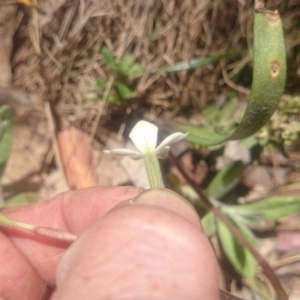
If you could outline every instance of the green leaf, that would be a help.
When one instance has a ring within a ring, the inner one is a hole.
[[[128,75],[143,74],[145,72],[145,68],[140,64],[139,63],[135,63],[129,71]]]
[[[130,71],[132,67],[134,64],[134,57],[130,55],[125,55],[119,64],[119,66],[120,70],[125,77],[128,77],[130,75]]]
[[[107,102],[111,104],[121,104],[121,101],[119,97],[117,92],[114,90],[112,90],[108,97]]]
[[[244,170],[245,170],[245,165],[238,161],[230,164],[225,167],[220,171],[217,174],[213,179],[209,185],[206,190],[206,193],[209,198],[216,199],[220,199],[223,197],[239,183]]]
[[[233,236],[230,231],[222,222],[218,220],[217,225],[218,237],[220,241],[222,248],[228,259],[236,270],[238,272],[243,276],[249,278],[254,278],[255,274],[255,260],[249,251],[240,245],[237,241]],[[237,228],[243,228],[243,231],[249,231],[247,227],[246,228],[241,222]]]
[[[9,157],[11,152],[13,139],[13,120],[12,113],[11,109],[7,106],[2,106],[0,109],[0,121],[2,125],[2,129],[0,130],[5,130],[4,134],[2,131],[2,136],[0,140],[0,178],[1,180],[3,174]],[[4,127],[3,123],[4,121],[5,125]]]
[[[105,63],[111,70],[115,71],[117,70],[117,66],[113,53],[106,47],[102,47],[101,49],[101,53],[104,59]]]
[[[224,205],[224,204],[220,206],[220,207],[223,213],[227,215],[234,216],[240,219],[245,224],[248,226],[256,228],[265,226],[267,224],[267,220],[263,217],[263,212],[254,211],[248,210],[247,209],[243,210],[242,207],[244,205]]]
[[[108,81],[107,83],[107,80],[104,80],[100,79],[96,81],[96,87],[95,85],[96,90],[100,90],[102,91],[106,89]]]
[[[217,227],[216,226],[216,219],[213,213],[211,212],[207,212],[204,217],[201,218],[201,221],[204,232],[207,237],[209,237],[213,235],[216,231]]]
[[[244,285],[248,286],[251,290],[252,293],[254,293],[254,299],[272,299],[273,297],[273,293],[272,293],[269,285],[266,285],[266,282],[262,280],[258,277],[256,277],[252,279],[248,278],[243,280]],[[255,294],[258,294],[256,297]]]
[[[121,98],[124,99],[130,99],[134,97],[135,97],[135,93],[126,85],[120,82],[115,82],[115,84]]]
[[[184,132],[188,132],[189,133],[186,138],[188,141],[197,145],[206,146],[210,146],[219,144],[226,141],[230,136],[232,134],[224,134],[215,132],[211,132],[203,128],[197,128],[191,125],[186,124],[182,123],[176,122],[175,129],[176,127],[176,131]]]
[[[174,123],[174,130],[181,131],[190,132],[186,139],[196,144],[208,146],[219,144],[224,142],[229,139],[236,140],[246,138],[250,136],[256,132],[266,124],[276,109],[280,100],[284,89],[286,74],[286,65],[284,40],[282,27],[280,17],[275,13],[270,13],[264,10],[255,12],[254,21],[254,58],[253,79],[251,93],[247,108],[241,121],[236,130],[225,134],[219,132],[217,133],[208,132],[201,128],[195,128],[194,126],[186,124]]]
[[[157,71],[166,72],[176,72],[184,70],[191,70],[199,67],[203,67],[207,65],[212,63],[217,62],[226,57],[232,57],[237,55],[241,53],[242,52],[236,52],[230,51],[232,52],[227,52],[223,53],[213,56],[202,57],[196,58],[186,61],[179,62],[174,64],[174,65],[162,67]]]
[[[220,122],[223,123],[230,125],[229,124],[234,122],[234,120],[233,116],[236,110],[238,103],[238,101],[236,97],[231,97],[224,105],[221,110],[220,113]]]
[[[131,75],[140,74],[144,73],[145,69],[144,68],[141,64],[135,62],[134,57],[130,55],[126,55],[121,61],[119,65],[121,71],[123,76],[127,77]]]
[[[189,132],[188,140],[197,144],[206,145],[208,146],[218,144],[220,140],[225,140],[231,135],[227,132],[233,129],[233,124],[234,126],[236,121],[233,117],[237,104],[237,99],[233,96],[221,109],[214,105],[209,106],[202,111],[201,115],[204,121],[203,124],[203,128],[198,128],[182,123],[181,124],[177,123],[181,131]],[[201,134],[201,138],[199,138],[199,133]]]
[[[220,114],[219,108],[215,105],[211,105],[202,110],[201,112],[201,116],[203,117],[206,124],[207,125],[212,125],[216,124],[219,120]]]
[[[287,216],[294,213],[299,212],[300,208],[300,196],[276,196],[268,198],[259,201],[241,205],[231,206],[231,210],[240,215],[258,217],[270,220],[277,220]]]
[[[245,139],[239,141],[239,146],[242,148],[250,149],[257,145],[258,143],[257,137],[254,135],[255,136],[251,136]]]
[[[239,230],[250,243],[256,248],[258,247],[258,243],[256,238],[252,231],[248,228],[247,224],[244,223],[243,219],[239,218],[239,216],[233,213],[228,215],[229,217]]]
[[[6,200],[6,206],[14,206],[25,205],[37,202],[40,198],[40,196],[36,193],[23,193],[19,194]]]
[[[195,191],[190,185],[183,185],[179,182],[177,186],[178,186],[178,190],[181,195],[186,199],[191,202],[194,206],[196,205],[202,207],[200,208],[204,208],[199,200],[199,196]]]

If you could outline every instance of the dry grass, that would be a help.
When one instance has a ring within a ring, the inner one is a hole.
[[[151,0],[144,1],[128,0],[84,1],[78,0],[65,3],[59,8],[50,22],[44,26],[43,14],[39,16],[39,23],[36,18],[36,9],[27,9],[16,35],[15,51],[13,55],[13,79],[14,85],[34,94],[42,101],[49,101],[58,121],[58,127],[64,127],[71,124],[86,128],[92,127],[97,111],[104,104],[93,102],[87,99],[87,94],[93,90],[97,78],[109,78],[110,75],[99,52],[100,47],[107,45],[120,60],[125,54],[132,54],[147,70],[143,76],[133,81],[139,96],[129,106],[133,109],[140,107],[149,109],[157,116],[163,112],[165,117],[171,117],[183,111],[189,112],[203,108],[219,91],[220,65],[210,66],[201,70],[164,75],[156,72],[158,67],[176,62],[210,54],[220,53],[229,49],[238,49],[246,46],[249,24],[251,17],[249,9],[242,1],[226,0],[207,1],[187,0],[183,1]],[[109,108],[105,114],[105,119],[109,119],[115,108]]]
[[[16,50],[13,56],[13,76],[14,85],[34,94],[42,101],[49,101],[56,117],[58,128],[73,125],[86,129],[95,127],[98,111],[103,109],[104,101],[94,102],[87,99],[88,93],[92,91],[98,78],[109,78],[110,75],[99,52],[100,48],[105,45],[111,49],[119,60],[126,54],[132,54],[136,60],[146,67],[146,72],[139,78],[134,79],[132,83],[139,96],[128,104],[129,112],[138,108],[142,114],[145,110],[155,116],[163,114],[164,118],[169,118],[179,114],[199,111],[224,88],[218,84],[222,76],[220,64],[211,65],[202,69],[181,72],[174,74],[165,74],[157,73],[157,69],[162,66],[197,57],[221,53],[227,50],[247,48],[251,43],[252,4],[244,0],[219,0],[211,1],[187,0],[183,1],[157,0],[138,1],[134,0],[105,0],[101,1],[79,0],[66,2],[59,0],[57,6],[62,5],[51,18],[40,14],[37,20],[37,11],[33,8],[27,9],[16,35]],[[290,10],[286,23],[299,16],[297,0],[283,1],[268,1],[269,7],[281,5],[281,9]],[[121,122],[124,117],[124,108],[112,107],[104,111],[105,120],[117,117]],[[299,44],[299,31],[289,41],[289,46],[294,47]]]

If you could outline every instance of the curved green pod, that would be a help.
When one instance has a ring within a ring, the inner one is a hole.
[[[233,139],[241,139],[252,135],[265,125],[271,117],[278,105],[284,89],[286,74],[286,64],[284,40],[282,27],[280,18],[276,10],[272,13],[263,11],[255,13],[254,24],[254,58],[253,81],[249,102],[242,120],[237,129],[230,138]]]
[[[253,79],[250,98],[244,115],[239,125],[234,132],[230,132],[224,135],[214,132],[210,132],[202,128],[197,128],[188,124],[175,124],[177,130],[188,132],[187,140],[200,145],[209,146],[219,144],[229,140],[236,140],[246,138],[255,133],[267,123],[276,109],[280,101],[284,89],[286,74],[286,60],[284,39],[281,21],[280,17],[277,11],[272,12],[264,9],[262,6],[257,4],[254,16],[254,41],[253,54],[254,58],[253,65]]]

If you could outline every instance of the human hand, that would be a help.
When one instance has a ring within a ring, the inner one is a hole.
[[[97,187],[61,194],[50,200],[23,207],[8,208],[3,210],[5,214],[15,219],[36,225],[56,228],[69,231],[80,237],[70,246],[63,242],[48,239],[27,233],[5,228],[0,233],[0,299],[12,300],[69,299],[165,299],[218,299],[218,269],[214,253],[201,229],[197,214],[191,206],[176,194],[167,190],[151,190],[140,193],[140,189],[128,187],[106,188]]]

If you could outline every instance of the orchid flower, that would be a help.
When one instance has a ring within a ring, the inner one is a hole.
[[[120,156],[127,156],[133,159],[139,159],[143,158],[145,163],[149,181],[151,187],[163,187],[160,169],[157,157],[158,158],[166,158],[168,154],[171,145],[185,138],[187,134],[185,134],[178,132],[172,134],[167,137],[156,147],[157,141],[158,127],[153,124],[146,121],[139,121],[134,127],[130,133],[129,136],[132,141],[136,147],[140,151],[135,151],[127,149],[120,149],[106,150],[103,152],[114,154]]]

